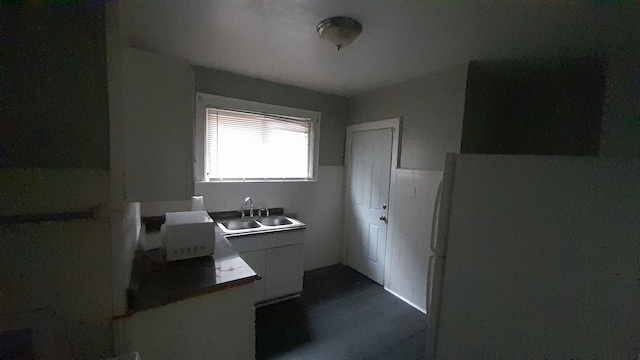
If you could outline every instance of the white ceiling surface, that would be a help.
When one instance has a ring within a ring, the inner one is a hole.
[[[579,55],[601,47],[607,39],[606,30],[616,15],[616,6],[599,5],[589,1],[484,1],[366,0],[214,0],[188,1],[166,0],[134,0],[120,2],[120,16],[124,36],[131,45],[185,58],[194,64],[258,78],[344,96],[352,96],[469,60],[526,56],[554,56]],[[351,45],[339,51],[319,38],[315,29],[319,21],[329,16],[352,16],[363,24],[363,33]]]

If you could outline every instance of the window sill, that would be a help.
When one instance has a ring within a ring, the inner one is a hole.
[[[237,179],[233,179],[231,180],[210,180],[196,181],[195,184],[214,184],[237,183],[294,183],[310,183],[317,182],[317,179],[249,179],[245,180]]]

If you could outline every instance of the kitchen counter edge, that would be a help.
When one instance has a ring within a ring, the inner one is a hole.
[[[128,317],[139,312],[163,306],[180,301],[251,283],[261,278],[239,255],[220,230],[216,226],[214,255],[209,256],[170,262],[164,262],[164,252],[162,248],[145,251],[137,251],[134,258],[131,283],[127,291],[127,297],[129,305],[126,313],[114,317],[114,319]]]

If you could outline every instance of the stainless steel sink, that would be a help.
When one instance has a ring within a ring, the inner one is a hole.
[[[217,221],[218,227],[224,232],[226,236],[243,235],[258,233],[265,233],[305,228],[307,226],[298,220],[285,216],[280,215],[276,216],[257,217],[221,220]]]
[[[232,219],[230,220],[225,220],[220,222],[226,229],[231,230],[240,230],[247,229],[258,228],[261,226],[255,220],[249,219]]]
[[[267,226],[271,226],[288,225],[293,223],[290,219],[284,216],[271,216],[267,217],[261,218],[257,220],[260,224]]]

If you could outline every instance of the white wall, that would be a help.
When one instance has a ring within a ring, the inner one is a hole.
[[[432,225],[432,218],[438,186],[442,178],[442,171],[403,170],[396,170],[391,184],[389,222],[385,266],[385,288],[423,312],[426,312],[426,281],[428,274],[428,260],[431,253],[430,244]]]
[[[343,245],[342,241],[344,177],[344,166],[320,166],[318,180],[313,182],[221,183],[196,183],[196,194],[204,196],[204,209],[209,212],[226,211],[236,211],[242,209],[246,196],[252,196],[255,212],[261,208],[269,208],[282,207],[286,213],[294,216],[306,224],[306,229],[300,233],[304,238],[304,269],[308,270],[340,263],[342,259]],[[170,211],[187,211],[191,209],[191,201],[177,201],[175,202],[154,202],[141,204],[141,216],[158,216]]]
[[[342,245],[344,169],[342,166],[320,166],[318,180],[314,182],[262,183],[197,183],[195,189],[197,194],[204,196],[205,210],[210,212],[221,211],[232,211],[242,209],[246,197],[251,195],[255,209],[280,207],[284,208],[285,213],[292,214],[307,225],[307,229],[300,233],[304,236],[304,269],[308,270],[339,263],[342,259]],[[190,210],[191,202],[169,202],[141,203],[142,216],[162,215],[169,211],[183,211]]]

